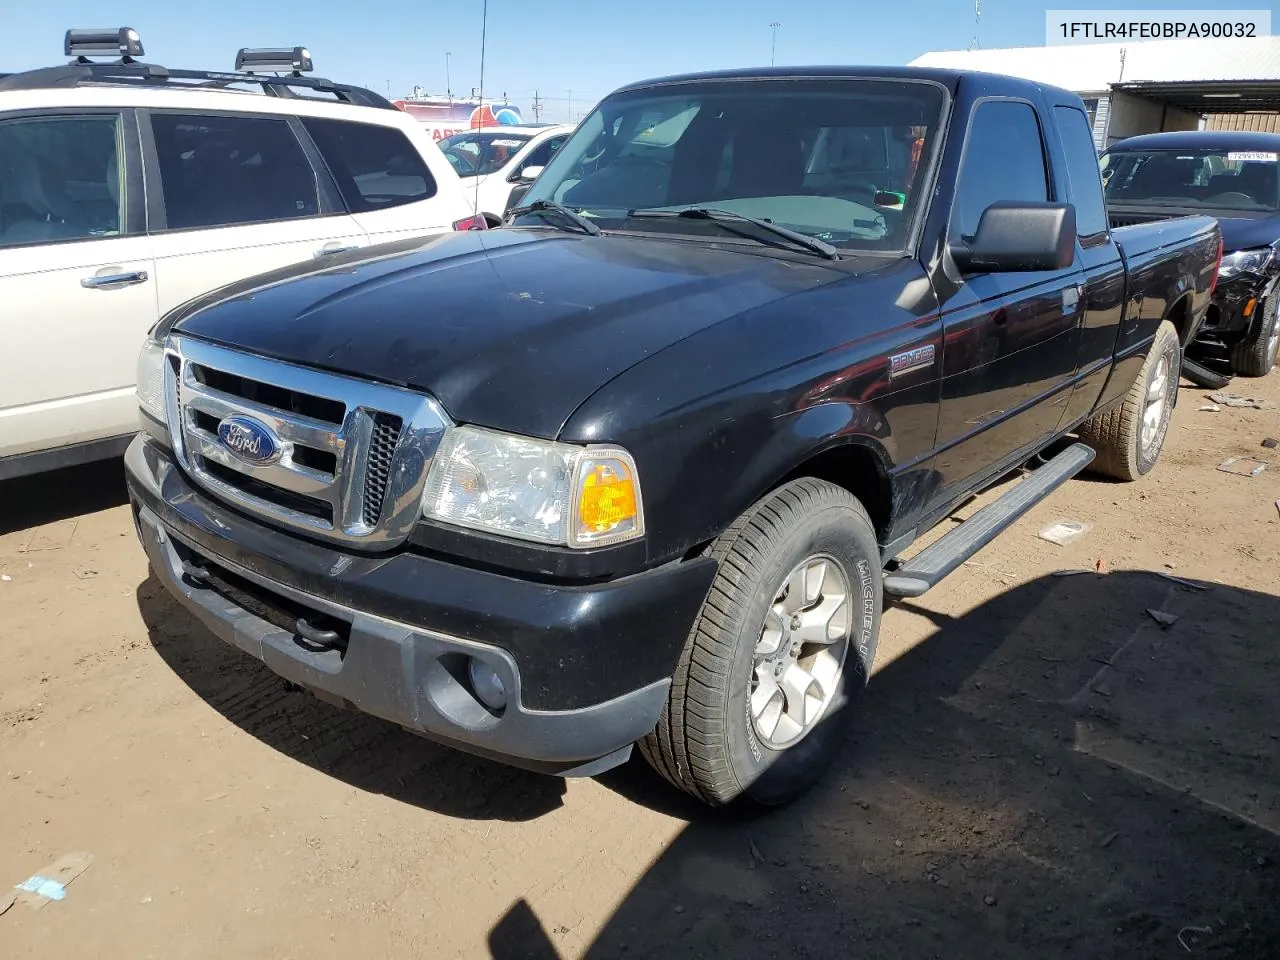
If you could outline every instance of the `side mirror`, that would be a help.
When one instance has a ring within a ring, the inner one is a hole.
[[[516,182],[532,184],[543,171],[546,167],[539,165],[527,165],[518,174],[516,178]]]
[[[503,214],[504,219],[510,210],[520,205],[520,202],[532,186],[532,182],[517,184],[510,192]]]
[[[1001,201],[992,204],[982,213],[974,239],[969,242],[953,242],[949,248],[953,260],[962,273],[1039,271],[1068,269],[1072,264],[1077,233],[1074,205],[1069,204],[1040,202]]]

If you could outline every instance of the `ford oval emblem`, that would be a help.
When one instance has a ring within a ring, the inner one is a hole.
[[[269,465],[278,460],[281,452],[281,441],[268,426],[253,419],[241,416],[233,416],[223,420],[218,424],[217,435],[222,445],[240,460],[253,465]]]

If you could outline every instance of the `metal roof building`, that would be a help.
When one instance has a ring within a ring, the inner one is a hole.
[[[1207,115],[1215,115],[1214,128],[1260,123],[1239,115],[1280,112],[1280,36],[1248,39],[1198,39],[929,52],[911,62],[912,66],[976,70],[1008,74],[1071,90],[1082,95],[1094,121],[1095,144],[1100,149],[1121,138],[1151,131],[1197,129]],[[1224,121],[1223,114],[1237,115],[1238,119]]]

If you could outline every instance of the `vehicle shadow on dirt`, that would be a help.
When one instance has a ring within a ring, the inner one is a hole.
[[[382,794],[425,809],[460,818],[521,821],[534,819],[560,806],[567,787],[563,780],[510,768],[437,745],[380,719],[327,704],[307,692],[291,686],[253,658],[213,636],[168,594],[153,576],[138,586],[135,597],[153,646],[162,659],[187,686],[226,719],[279,752],[356,788]]]
[[[8,480],[0,481],[0,535],[36,527],[118,506],[128,501],[122,458],[113,459]]]
[[[1280,788],[1280,597],[1212,585],[1182,586],[1152,573],[1136,572],[1042,578],[1011,590],[955,619],[930,612],[921,600],[885,617],[926,616],[937,628],[930,637],[878,671],[862,701],[852,740],[830,775],[796,806],[755,819],[725,819],[701,812],[635,886],[594,939],[576,939],[574,917],[537,916],[534,903],[516,902],[487,938],[493,958],[636,957],[1137,958],[1188,957],[1274,958],[1280,956]],[[608,786],[647,802],[654,779],[631,767],[604,778]],[[1163,628],[1149,610],[1179,618]]]

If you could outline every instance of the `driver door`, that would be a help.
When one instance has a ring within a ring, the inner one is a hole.
[[[1028,455],[1057,430],[1067,404],[1079,357],[1082,277],[1078,249],[1074,264],[1065,271],[969,274],[943,305],[944,369],[935,467],[944,491],[962,492],[1015,464],[1024,452]],[[973,235],[983,211],[996,201],[1047,201],[1054,197],[1044,137],[1034,106],[1021,100],[979,100],[972,116],[949,229],[949,239],[962,240]]]

